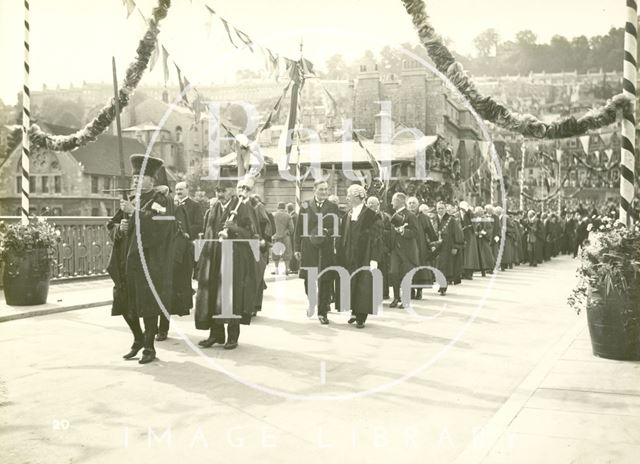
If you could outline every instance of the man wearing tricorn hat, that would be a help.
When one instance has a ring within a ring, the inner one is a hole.
[[[172,305],[174,244],[177,224],[171,220],[159,220],[160,218],[173,216],[173,203],[168,197],[168,187],[155,187],[155,176],[162,172],[163,160],[139,154],[133,154],[130,159],[133,173],[132,184],[133,195],[127,200],[121,200],[120,209],[108,224],[114,243],[108,270],[114,281],[114,300],[112,308],[112,315],[123,315],[134,336],[134,342],[129,353],[123,355],[126,360],[136,356],[140,349],[144,348],[141,364],[149,363],[155,359],[154,338],[158,329],[158,316],[165,311],[170,310]],[[144,333],[141,328],[139,318],[144,318]]]
[[[223,344],[225,349],[233,349],[237,347],[241,324],[249,324],[254,310],[257,284],[256,267],[257,255],[248,242],[234,242],[233,247],[233,264],[231,296],[231,308],[224,308],[222,278],[225,265],[222,254],[222,241],[227,240],[255,240],[257,245],[258,239],[252,208],[244,201],[252,187],[252,179],[244,178],[238,182],[235,192],[231,183],[220,184],[217,190],[219,199],[208,212],[205,225],[204,242],[198,263],[198,289],[196,295],[196,306],[195,323],[197,329],[211,330],[208,338],[198,343],[204,347],[210,347],[215,344]],[[227,331],[225,336],[225,323]]]

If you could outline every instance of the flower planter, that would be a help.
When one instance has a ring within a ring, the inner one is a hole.
[[[3,280],[5,296],[7,305],[20,306],[45,304],[47,299],[51,270],[51,262],[46,248],[27,250],[21,254],[11,253],[7,254],[4,264]]]
[[[604,289],[592,289],[589,293],[587,308],[587,316],[592,345],[593,354],[603,358],[619,360],[640,360],[640,318],[631,319],[628,314],[634,307],[637,312],[640,299],[635,291],[625,294],[620,294],[616,292],[612,292],[605,297]]]

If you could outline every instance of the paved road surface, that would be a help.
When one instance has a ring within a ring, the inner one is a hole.
[[[228,352],[217,346],[201,351],[192,349],[207,333],[194,330],[192,317],[173,320],[169,341],[157,343],[159,361],[144,366],[122,359],[132,340],[122,319],[109,316],[107,306],[1,323],[0,332],[2,352],[0,389],[3,463],[218,462],[236,463],[255,462],[302,463],[339,462],[479,462],[538,462],[544,450],[537,443],[555,443],[569,460],[587,444],[568,436],[557,423],[566,403],[588,405],[600,413],[611,402],[606,399],[562,395],[563,380],[573,382],[572,390],[579,390],[575,376],[591,381],[589,364],[613,374],[617,365],[626,376],[627,396],[622,398],[624,428],[633,427],[617,446],[620,461],[640,454],[640,375],[637,364],[618,364],[591,357],[583,319],[568,308],[565,300],[574,281],[575,260],[560,258],[538,268],[523,267],[453,287],[445,298],[431,293],[415,306],[415,315],[385,306],[382,316],[372,317],[363,331],[346,324],[347,314],[330,313],[331,324],[326,327],[307,317],[301,280],[271,283],[262,312],[250,327],[243,326],[238,349]],[[585,427],[584,415],[565,419],[579,437]],[[558,393],[538,390],[543,381],[555,380]],[[538,402],[522,423],[519,416],[528,400]],[[558,374],[553,374],[567,353],[574,355]],[[581,369],[572,376],[573,362],[583,362]],[[603,446],[591,445],[591,449],[603,453]],[[556,440],[573,440],[568,445]]]

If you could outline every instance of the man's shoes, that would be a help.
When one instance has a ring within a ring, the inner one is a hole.
[[[139,351],[143,348],[143,343],[141,342],[134,342],[131,348],[131,349],[127,354],[123,355],[123,358],[127,360],[131,359],[137,355]]]
[[[329,320],[327,316],[325,315],[319,315],[318,318],[320,322],[322,325],[326,325],[329,324]]]
[[[165,332],[160,332],[155,336],[156,341],[164,341],[167,339],[167,335],[169,335]]]
[[[217,343],[222,344],[226,343],[223,339],[223,341],[218,341],[217,338],[209,338],[204,340],[203,340],[198,343],[201,347],[205,348],[209,348],[215,344]]]
[[[156,359],[155,352],[155,350],[144,349],[142,358],[138,361],[140,365],[141,364],[146,364],[151,362]]]
[[[352,324],[357,321],[356,317],[352,316],[352,318],[351,316],[347,322],[349,323],[347,324]]]
[[[226,350],[230,350],[235,349],[238,345],[238,343],[237,342],[233,342],[227,341],[227,343],[225,343],[224,348]]]
[[[394,298],[390,304],[390,307],[393,308],[397,307],[400,302],[401,301],[397,298]]]

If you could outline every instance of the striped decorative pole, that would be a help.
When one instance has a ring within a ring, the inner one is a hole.
[[[635,0],[626,0],[627,8],[627,18],[625,27],[624,50],[623,89],[623,93],[631,98],[633,103],[629,114],[623,114],[622,121],[622,147],[620,187],[620,220],[629,226],[632,220],[630,212],[634,194],[635,159],[635,132],[637,65],[637,5]]]
[[[29,76],[30,72],[29,65],[29,5],[28,0],[24,0],[24,65],[23,88],[23,94],[22,105],[23,109],[22,116],[22,179],[21,216],[23,225],[28,223],[29,210],[30,180],[30,142],[29,138],[30,120],[30,99]]]
[[[520,180],[519,178],[520,184],[520,188],[519,207],[520,211],[524,211],[524,187],[525,173],[525,169],[526,147],[525,140],[523,137],[521,148],[521,161]]]

